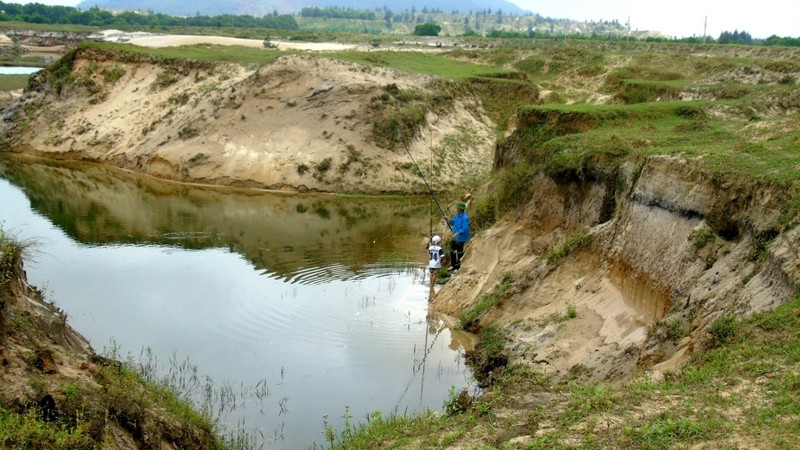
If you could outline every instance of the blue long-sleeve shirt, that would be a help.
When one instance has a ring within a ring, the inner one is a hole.
[[[450,221],[450,222],[454,236],[454,241],[458,242],[465,243],[470,240],[469,218],[466,212],[458,212]]]

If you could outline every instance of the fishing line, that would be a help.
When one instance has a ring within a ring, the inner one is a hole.
[[[452,227],[449,222],[445,213],[438,201],[434,193],[423,174],[419,166],[414,159],[409,150],[407,145],[404,144],[404,148],[409,157],[416,168],[430,194],[432,198],[439,210],[442,216],[445,220],[445,223],[452,232]]]
[[[432,196],[429,205],[429,224],[430,228],[429,232],[429,236],[433,236],[433,198]],[[429,131],[428,136],[428,141],[429,139],[428,148],[430,149],[429,164],[429,173],[433,173],[432,161],[433,155],[431,140],[430,139],[431,134]]]
[[[422,368],[423,377],[421,389],[424,387],[424,369],[427,358],[445,327],[444,325],[440,323],[429,347],[427,344],[428,330],[427,322],[425,326],[426,340],[426,344],[423,350],[423,354],[419,363],[412,366],[412,374],[410,379],[397,402],[394,408],[395,414],[399,409],[400,403],[402,402],[408,392],[416,377]],[[420,402],[422,402],[422,390],[420,393]]]

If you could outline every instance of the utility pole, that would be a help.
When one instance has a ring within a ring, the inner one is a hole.
[[[628,16],[627,21],[627,31],[626,42],[630,41],[629,40],[630,34],[630,16]]]
[[[707,32],[707,16],[705,16],[704,23],[703,40],[703,44],[707,43],[706,42]]]

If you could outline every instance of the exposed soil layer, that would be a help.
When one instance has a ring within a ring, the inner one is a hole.
[[[779,231],[778,218],[785,207],[780,190],[771,185],[742,181],[735,192],[730,188],[737,180],[721,180],[715,175],[694,170],[691,161],[675,157],[650,157],[636,177],[631,163],[621,168],[623,183],[615,193],[616,212],[608,218],[602,213],[608,190],[604,182],[558,183],[543,175],[536,177],[533,196],[524,208],[507,215],[491,229],[478,233],[469,245],[461,272],[434,298],[433,307],[445,315],[458,316],[472,308],[476,300],[510,277],[515,282],[479,320],[481,325],[498,324],[506,329],[512,362],[528,363],[557,378],[624,381],[642,369],[656,376],[679,367],[695,346],[703,346],[712,321],[730,315],[742,317],[770,309],[792,298],[800,288],[800,257],[796,227]],[[588,231],[591,239],[558,261],[548,261],[547,254],[568,238]],[[747,191],[747,201],[729,201]]]

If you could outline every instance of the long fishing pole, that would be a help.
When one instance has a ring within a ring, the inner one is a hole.
[[[432,198],[439,210],[442,216],[445,219],[444,222],[452,232],[452,227],[449,222],[445,213],[438,201],[433,191],[424,176],[420,168],[409,151],[408,146],[404,144],[404,148],[418,172],[430,194]]]

